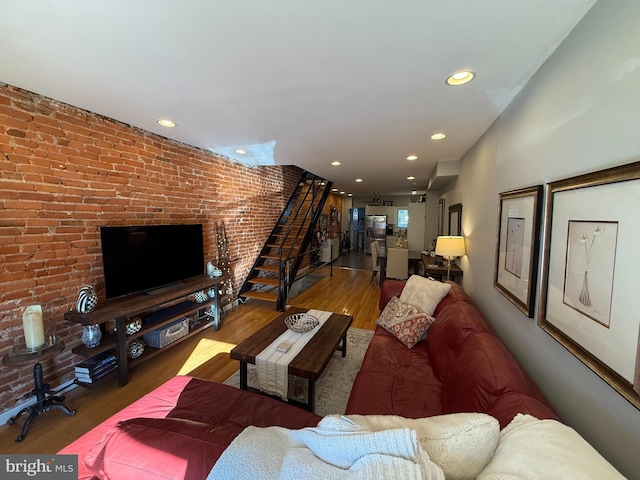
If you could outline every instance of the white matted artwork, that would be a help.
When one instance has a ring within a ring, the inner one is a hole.
[[[597,222],[593,221],[574,221],[570,220],[568,228],[565,276],[563,302],[567,305],[608,328],[610,323],[610,317],[618,227],[618,222],[612,221]]]
[[[539,237],[541,212],[540,205],[542,193],[542,185],[501,193],[498,216],[498,231],[497,235],[494,280],[494,287],[498,290],[530,318],[534,317],[534,313],[539,245]]]
[[[640,202],[640,162],[550,183],[546,195],[545,232],[543,263],[543,275],[538,324],[636,406],[640,409],[640,364],[639,345],[640,323],[640,297],[637,293],[637,267],[640,263],[640,251],[637,246],[637,240],[640,236],[640,223],[637,219],[637,206]]]
[[[505,262],[504,269],[518,278],[522,278],[522,274],[524,259],[524,238],[526,226],[526,219],[522,217],[507,217],[506,247]]]

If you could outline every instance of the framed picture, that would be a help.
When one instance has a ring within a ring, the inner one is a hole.
[[[444,230],[445,208],[445,202],[444,198],[440,198],[438,202],[438,230],[437,235],[440,236],[445,235]]]
[[[530,318],[534,318],[534,311],[536,291],[538,256],[539,252],[542,190],[542,185],[501,193],[498,212],[498,226],[496,246],[494,278],[494,287],[504,295],[515,305]]]
[[[638,292],[638,279],[640,224],[637,219],[637,206],[640,202],[640,162],[549,183],[546,194],[545,233],[543,256],[543,271],[538,324],[559,342],[640,410],[640,359],[639,344],[640,322],[640,296]]]
[[[450,206],[449,208],[448,231],[449,236],[458,236],[462,235],[461,230],[462,204],[458,203]]]

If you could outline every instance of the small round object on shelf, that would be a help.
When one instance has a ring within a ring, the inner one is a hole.
[[[144,350],[144,346],[141,342],[137,341],[132,341],[129,345],[127,349],[128,358],[135,359],[139,357],[143,354]]]
[[[129,318],[126,324],[126,334],[128,335],[132,335],[138,332],[142,327],[142,322],[141,318],[136,316],[137,317],[133,317]]]
[[[285,325],[291,330],[297,333],[305,333],[310,331],[318,325],[320,324],[317,318],[313,316],[306,313],[299,313],[288,316],[284,319]]]
[[[201,290],[201,291],[196,292],[194,295],[194,300],[198,303],[203,303],[209,300],[209,298],[205,292]]]

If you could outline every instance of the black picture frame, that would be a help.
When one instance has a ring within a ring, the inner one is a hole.
[[[451,236],[462,236],[462,204],[460,203],[449,206],[448,229],[448,234]]]
[[[508,299],[529,318],[534,318],[540,243],[540,226],[542,215],[542,201],[543,185],[534,186],[500,193],[499,198],[494,277],[494,287]]]

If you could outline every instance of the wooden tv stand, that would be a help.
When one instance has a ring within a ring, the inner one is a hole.
[[[153,294],[138,293],[100,302],[94,311],[86,314],[81,314],[74,310],[65,313],[64,318],[68,321],[86,325],[101,325],[103,336],[99,345],[93,348],[88,348],[82,344],[72,348],[73,353],[88,358],[109,350],[115,349],[118,368],[116,370],[120,386],[127,385],[129,368],[152,358],[164,349],[145,346],[144,352],[139,358],[129,359],[127,355],[127,342],[181,318],[207,308],[213,303],[217,308],[214,320],[206,321],[189,331],[187,335],[164,347],[169,348],[213,325],[218,331],[220,323],[220,295],[216,294],[215,298],[207,302],[199,303],[187,301],[188,296],[201,290],[208,291],[211,287],[216,286],[230,278],[226,273],[221,276],[211,278],[207,275],[201,275],[187,279],[169,289],[164,289]],[[129,337],[126,333],[126,324],[128,318],[150,312],[154,312],[154,322],[143,324],[142,329]],[[104,323],[115,320],[115,333],[106,333]],[[163,305],[167,305],[166,314],[162,315]],[[177,304],[182,299],[186,300]]]

